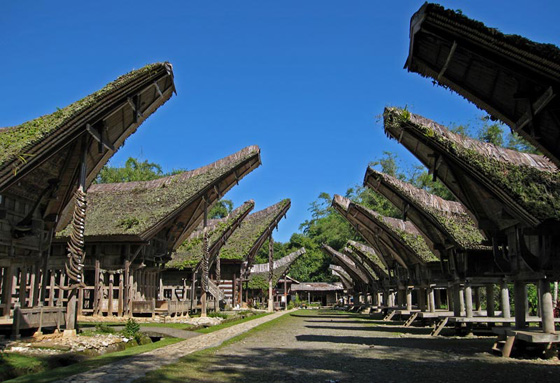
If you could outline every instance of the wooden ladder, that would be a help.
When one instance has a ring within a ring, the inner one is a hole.
[[[437,323],[436,324],[433,331],[432,331],[430,335],[433,336],[438,336],[447,323],[449,319],[448,317],[444,317]]]
[[[391,310],[383,319],[383,321],[390,321],[396,313],[396,310]]]
[[[420,314],[417,312],[413,313],[412,313],[407,321],[405,322],[404,327],[409,327],[414,321],[418,316]]]

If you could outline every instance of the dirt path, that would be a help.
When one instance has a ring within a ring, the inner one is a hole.
[[[430,328],[407,328],[387,324],[381,321],[363,320],[350,315],[342,315],[331,312],[309,311],[296,312],[276,325],[252,335],[238,342],[221,348],[216,353],[192,358],[170,370],[162,370],[148,376],[149,381],[174,382],[333,382],[452,382],[560,382],[560,365],[559,361],[502,359],[489,353],[494,337],[463,338],[429,337]]]

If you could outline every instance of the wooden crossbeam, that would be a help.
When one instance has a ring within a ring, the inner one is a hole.
[[[524,114],[514,125],[512,129],[513,131],[517,132],[522,129],[528,124],[532,122],[534,117],[544,109],[556,96],[551,85],[534,103],[529,103],[529,108]]]

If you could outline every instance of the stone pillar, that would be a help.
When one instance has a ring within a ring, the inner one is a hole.
[[[466,317],[471,318],[473,317],[473,305],[472,292],[472,288],[470,285],[466,285],[464,292],[465,293],[466,313]]]
[[[431,286],[429,289],[428,287],[428,295],[429,311],[433,313],[434,311],[435,313],[435,297],[434,290]]]
[[[509,296],[509,292],[507,283],[504,279],[501,284],[501,301],[502,317],[505,318],[511,318],[510,307]]]
[[[494,305],[494,288],[493,284],[490,284],[486,286],[486,295],[487,315],[489,317],[493,317],[495,316]]]
[[[555,327],[553,309],[552,297],[550,285],[550,281],[547,279],[541,279],[539,282],[540,289],[540,293],[539,299],[541,303],[542,315],[542,327],[544,333],[555,333]]]
[[[526,310],[526,303],[527,299],[526,292],[526,284],[522,281],[514,281],[514,291],[515,313],[514,311],[515,319],[515,325],[516,329],[522,329],[527,327],[526,320],[527,311]]]
[[[465,289],[464,285],[460,285],[459,289],[460,307],[461,313],[465,313],[466,312],[465,299]]]
[[[409,311],[413,310],[412,309],[412,288],[408,287],[406,290],[406,309]]]

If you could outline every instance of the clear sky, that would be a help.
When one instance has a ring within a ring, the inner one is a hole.
[[[178,168],[194,169],[253,144],[261,146],[263,165],[244,179],[226,195],[238,205],[251,197],[259,210],[286,197],[292,198],[292,207],[275,237],[285,242],[309,215],[308,206],[322,192],[343,194],[348,187],[361,183],[368,163],[381,156],[383,151],[394,151],[407,165],[415,160],[396,143],[386,138],[378,118],[386,105],[407,106],[412,111],[442,123],[473,123],[482,113],[458,95],[432,85],[431,81],[403,70],[408,50],[410,17],[424,2],[412,0],[374,1],[295,0],[108,1],[5,0],[0,2],[0,64],[2,99],[0,106],[0,126],[15,125],[65,106],[97,90],[120,75],[151,62],[169,61],[173,64],[178,94],[146,121],[113,158],[111,164],[121,166],[129,155],[159,163],[167,170]],[[560,2],[555,0],[484,0],[448,0],[441,3],[502,32],[519,34],[536,41],[560,45]]]

